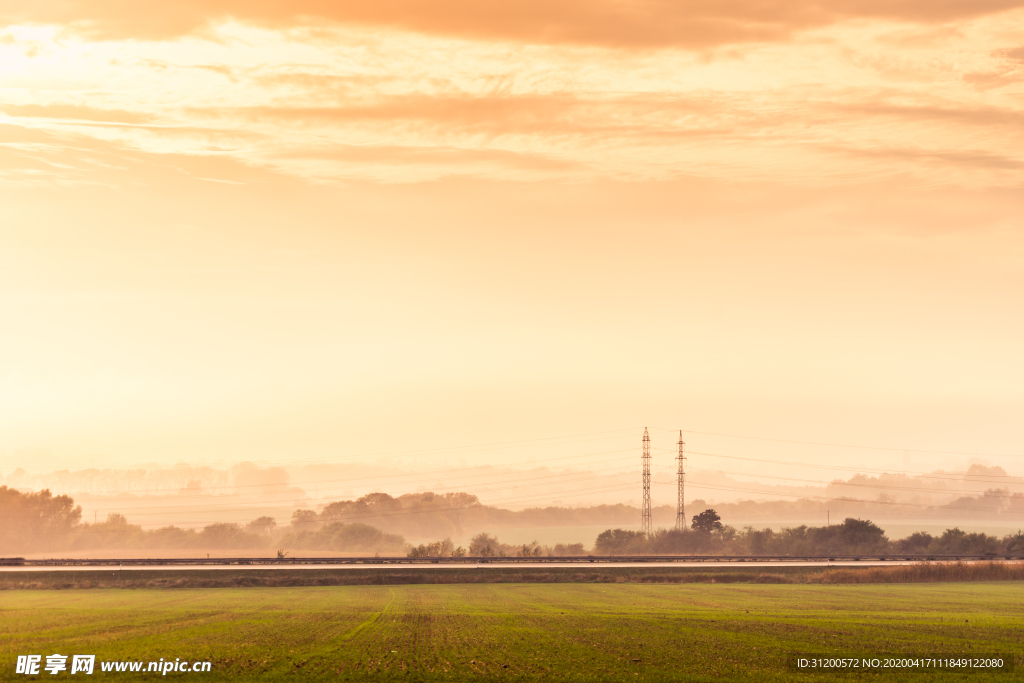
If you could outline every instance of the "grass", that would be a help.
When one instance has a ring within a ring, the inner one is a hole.
[[[827,585],[692,584],[474,584],[148,590],[123,589],[8,591],[0,594],[0,675],[12,679],[17,654],[97,654],[97,660],[181,658],[214,662],[210,674],[167,674],[206,681],[255,679],[424,680],[804,681],[836,680],[786,671],[788,653],[1013,653],[1019,658],[1024,648],[1024,585],[1014,582]],[[897,677],[936,681],[963,680],[964,674],[922,673]],[[971,680],[1013,680],[1017,673],[974,673]],[[898,680],[891,674],[845,674],[842,679]],[[150,679],[156,674],[97,674],[97,678]]]

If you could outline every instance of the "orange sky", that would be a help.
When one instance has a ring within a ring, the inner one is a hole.
[[[70,466],[185,461],[291,460],[557,436],[645,426],[930,450],[1024,454],[1024,2],[1011,0],[632,2],[319,2],[0,2],[0,473],[29,464]],[[988,459],[1020,474],[1024,457]],[[860,452],[856,462],[887,464],[886,453]],[[530,450],[509,448],[503,460],[526,463]],[[968,458],[934,456],[935,466],[962,466]],[[750,442],[711,444],[748,454]],[[493,462],[494,454],[469,455],[470,462]],[[805,459],[840,457],[807,451]]]

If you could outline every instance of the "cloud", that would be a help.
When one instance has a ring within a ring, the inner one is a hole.
[[[981,150],[937,150],[897,148],[883,149],[857,149],[846,147],[822,147],[830,151],[840,152],[848,155],[871,158],[880,158],[904,161],[935,162],[955,166],[993,170],[1018,170],[1024,168],[1024,161],[1008,156]]]
[[[417,165],[424,164],[457,167],[486,164],[521,170],[569,170],[580,168],[578,163],[551,158],[545,155],[521,153],[497,149],[465,149],[450,147],[419,147],[388,145],[333,145],[319,148],[293,149],[268,155],[269,159],[333,161],[350,164],[370,163],[396,165]]]
[[[294,72],[274,73],[253,75],[252,80],[261,87],[295,89],[321,95],[326,94],[342,95],[357,90],[364,90],[369,87],[375,87],[398,81],[399,77],[395,74],[348,74],[342,75],[305,72]]]
[[[1003,51],[1001,54],[1007,58],[1019,61],[1024,62],[1024,46],[1023,46]]]
[[[831,109],[849,114],[857,114],[873,116],[882,116],[917,121],[945,121],[974,126],[1009,126],[1017,129],[1024,124],[1024,112],[1008,109],[989,106],[961,107],[921,106],[901,105],[878,102],[861,104],[838,104],[828,105]]]
[[[6,186],[133,185],[146,184],[157,186],[197,180],[223,179],[232,183],[263,182],[281,183],[284,178],[270,169],[256,167],[230,155],[212,154],[149,152],[121,142],[103,140],[71,131],[51,131],[0,123],[0,181]]]
[[[203,118],[243,121],[247,123],[298,126],[383,125],[413,126],[422,133],[428,129],[446,134],[525,135],[588,135],[649,136],[678,135],[686,131],[722,132],[747,114],[735,110],[736,103],[726,97],[644,94],[586,97],[558,93],[526,95],[460,94],[432,95],[414,94],[384,97],[365,103],[354,102],[322,107],[285,106],[215,107],[185,109],[187,115]],[[762,121],[770,115],[762,112],[748,116]],[[720,120],[724,115],[730,119],[724,126]]]
[[[1024,75],[1018,71],[1004,72],[995,71],[991,72],[979,72],[967,73],[963,75],[963,81],[981,90],[988,90],[1018,83],[1024,79]]]
[[[152,122],[155,118],[146,114],[121,110],[99,109],[81,105],[60,104],[48,105],[28,104],[24,105],[0,104],[0,112],[12,117],[39,118],[92,122],[138,124]]]
[[[232,19],[280,28],[323,25],[323,21],[378,26],[462,38],[548,44],[577,44],[632,48],[672,47],[701,48],[732,43],[783,40],[799,30],[832,24],[847,19],[871,18],[920,23],[955,21],[1024,6],[1024,0],[705,0],[445,0],[289,0],[179,0],[175,2],[142,3],[119,0],[73,0],[27,3],[20,0],[0,0],[0,23],[55,23],[98,38],[173,38],[202,29],[214,21]]]

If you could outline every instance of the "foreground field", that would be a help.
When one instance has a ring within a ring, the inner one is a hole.
[[[0,677],[13,679],[17,654],[96,654],[98,660],[209,660],[211,673],[166,674],[206,681],[291,678],[356,680],[390,678],[405,680],[515,679],[657,681],[835,680],[790,672],[785,667],[787,653],[1013,653],[1019,658],[1024,646],[1024,585],[1014,582],[881,585],[629,584],[529,584],[358,586],[247,589],[7,591],[0,594]],[[854,674],[839,677],[877,680],[963,680],[962,674],[927,673],[910,675]],[[125,680],[153,678],[157,674],[101,673],[97,665],[96,677]],[[1014,680],[1018,673],[971,674],[971,680]]]

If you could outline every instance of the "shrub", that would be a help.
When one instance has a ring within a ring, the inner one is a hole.
[[[583,556],[587,554],[585,549],[583,543],[565,544],[560,543],[555,545],[552,551],[552,555],[560,557],[577,556]]]
[[[603,532],[597,537],[595,544],[595,554],[606,555],[643,554],[646,550],[646,536],[640,531],[625,530],[621,529],[610,529]]]

